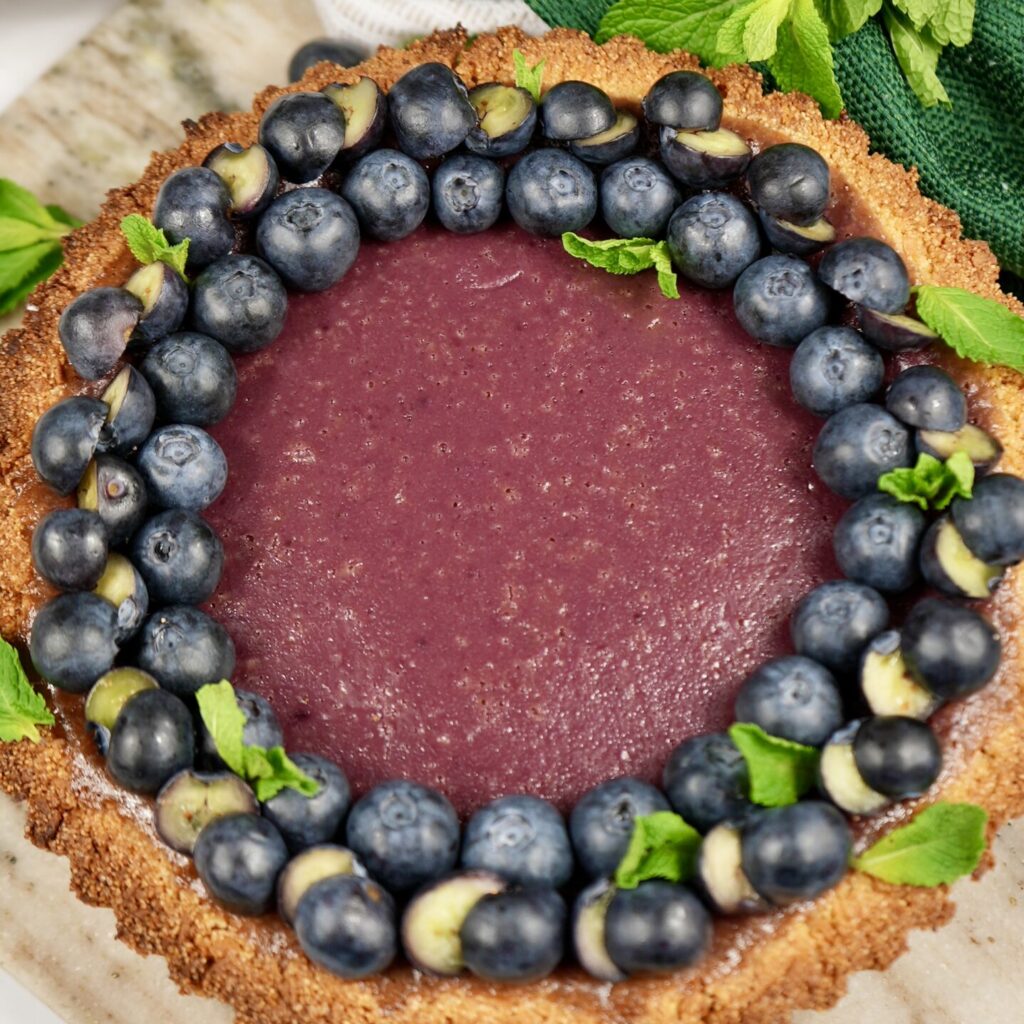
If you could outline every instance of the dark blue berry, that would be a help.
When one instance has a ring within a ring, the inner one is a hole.
[[[571,153],[587,163],[599,165],[606,165],[625,158],[635,150],[640,141],[641,131],[640,123],[636,117],[628,111],[616,111],[616,119],[611,128],[586,138],[570,141],[568,147]]]
[[[784,255],[772,255],[756,261],[744,270],[735,284],[733,295],[735,312],[743,328],[757,340],[782,347],[794,347],[813,330],[824,325],[829,317],[829,295],[807,264],[795,257]]]
[[[866,784],[872,789],[894,799],[903,799],[922,796],[936,780],[942,767],[942,753],[935,735],[926,723],[913,718],[898,716],[877,716],[865,720],[858,729],[853,742],[853,752],[857,769]]]
[[[658,239],[664,236],[670,217],[682,199],[679,189],[660,163],[645,157],[628,157],[603,170],[600,181],[600,203],[602,216],[609,229],[616,235],[624,238],[645,237]]]
[[[60,494],[67,495],[78,486],[97,447],[108,410],[106,403],[86,396],[76,396],[60,401],[45,412],[34,425],[31,443],[31,455],[33,464],[39,477]]]
[[[855,330],[846,327],[824,326],[812,332],[798,345],[790,364],[790,381],[794,396],[799,404],[819,416],[829,416],[847,406],[868,401],[881,391],[886,367],[880,353]]]
[[[792,617],[791,632],[796,652],[824,665],[834,673],[846,676],[856,672],[863,649],[872,638],[886,629],[889,621],[889,608],[883,596],[869,586],[847,580],[835,580],[824,583],[808,593],[798,605]]]
[[[1024,558],[1024,480],[1012,475],[999,473],[987,475],[975,482],[971,499],[958,498],[953,501],[951,512],[953,520],[965,543],[974,555],[986,562],[1001,565],[1012,565]]]
[[[689,824],[703,833],[720,823],[741,818],[749,807],[748,794],[748,772],[745,760],[727,734],[717,733],[689,738],[673,750],[664,768],[663,786],[673,808]]]
[[[108,548],[107,531],[97,512],[81,509],[56,509],[40,520],[33,531],[31,547],[32,560],[36,570],[42,578],[61,590],[90,590],[96,586],[106,566]]]
[[[251,255],[232,255],[223,257],[205,269],[196,279],[193,290],[192,322],[195,329],[218,340],[231,352],[246,353],[262,349],[274,341],[282,329],[287,307],[287,295],[280,278],[263,260]]]
[[[492,82],[479,85],[470,91],[469,98],[479,120],[478,126],[472,129],[465,141],[467,149],[482,156],[498,158],[514,155],[525,149],[533,136],[537,120],[537,105],[530,94],[524,89]]]
[[[559,141],[577,140],[590,137],[611,129],[616,122],[616,112],[607,94],[592,84],[575,80],[568,80],[556,84],[547,91],[540,105],[541,131],[547,139]]]
[[[237,389],[237,374],[232,360],[226,349],[218,342],[204,334],[185,331],[166,336],[151,347],[140,364],[141,374],[149,383],[162,419],[169,422],[207,426],[217,423],[227,415],[234,402]]]
[[[746,174],[752,198],[758,207],[770,215],[798,225],[806,225],[818,219],[824,214],[830,195],[830,175],[827,163],[814,149],[798,143],[783,143],[763,149],[752,161]]]
[[[819,265],[819,276],[824,283],[851,301],[872,310],[888,314],[901,313],[910,299],[910,285],[908,273],[901,257],[886,243],[870,238],[852,238],[835,244],[826,252]]]
[[[336,764],[315,755],[298,753],[290,756],[295,764],[318,783],[320,789],[312,796],[306,796],[295,789],[287,788],[263,804],[263,813],[280,831],[290,849],[294,852],[322,843],[328,842],[337,834],[349,806],[350,788],[346,776]]]
[[[834,241],[836,233],[833,225],[824,216],[806,225],[798,225],[758,210],[758,216],[766,237],[772,248],[779,252],[801,256],[807,256],[818,251],[825,245]]]
[[[124,288],[139,298],[143,305],[141,318],[130,340],[133,347],[142,347],[180,328],[187,312],[189,297],[188,287],[179,273],[167,263],[159,261],[142,266],[134,272],[125,284]]]
[[[311,68],[321,62],[326,61],[346,68],[353,67],[363,61],[367,55],[362,49],[344,41],[330,38],[316,38],[301,45],[291,57],[288,67],[288,81],[295,84]]]
[[[901,502],[887,494],[876,493],[862,498],[846,511],[838,523],[833,536],[834,553],[841,572],[849,579],[884,592],[901,592],[914,584],[918,577],[918,547],[926,527],[926,518],[916,506]]]
[[[117,652],[116,637],[116,611],[110,603],[90,593],[78,592],[59,596],[45,603],[37,613],[31,627],[29,650],[34,668],[41,677],[58,688],[73,693],[85,693],[98,678],[111,668]]]
[[[270,702],[258,694],[236,688],[235,695],[237,704],[244,718],[243,741],[247,746],[257,746],[266,749],[284,745],[284,731]],[[209,770],[219,770],[227,767],[220,756],[213,737],[201,719],[198,724],[198,733],[201,763]]]
[[[196,513],[182,509],[171,509],[158,514],[147,520],[133,537],[131,547],[132,560],[143,577],[150,597],[155,604],[201,604],[212,596],[220,579],[224,561],[223,545],[213,528]]]
[[[175,774],[193,766],[195,749],[194,729],[191,715],[185,704],[175,695],[159,689],[145,689],[131,697],[118,714],[111,731],[106,757],[108,771],[122,785],[135,792],[155,793]]]
[[[533,151],[520,159],[509,174],[506,191],[506,198],[511,215],[519,226],[534,234],[556,236],[568,231],[580,231],[589,224],[597,211],[597,190],[592,172],[586,164],[562,150],[546,148]]]
[[[356,82],[348,84],[332,83],[321,91],[333,101],[342,112],[345,120],[345,139],[339,159],[346,163],[364,155],[378,146],[387,125],[387,99],[375,80],[362,75]]]
[[[139,572],[125,556],[117,553],[110,553],[103,573],[93,593],[107,601],[114,607],[116,614],[115,642],[120,646],[136,633],[148,613],[149,605],[148,591]]]
[[[887,351],[898,352],[919,349],[929,345],[938,339],[939,335],[919,320],[901,313],[887,314],[869,309],[865,306],[858,306],[857,311],[861,328],[865,336],[878,347]]]
[[[156,399],[149,384],[141,373],[132,365],[126,365],[111,382],[102,394],[102,401],[108,405],[107,419],[101,431],[97,451],[111,453],[125,457],[133,453],[151,432],[156,414]]]
[[[659,136],[659,150],[666,167],[678,181],[688,189],[720,188],[740,177],[746,169],[751,159],[751,148],[741,136],[727,129],[700,132],[680,131],[670,127],[662,127]]]
[[[969,423],[956,432],[918,430],[915,436],[915,445],[918,453],[927,453],[943,462],[960,450],[968,455],[978,475],[992,470],[1002,457],[1003,448],[999,440],[982,428]]]
[[[160,428],[154,432],[140,450],[137,464],[146,484],[152,503],[163,508],[183,508],[197,511],[210,505],[223,491],[227,478],[227,463],[223,452],[215,440],[201,428],[187,424],[171,424]]]
[[[894,379],[887,392],[885,402],[887,410],[898,419],[910,426],[927,430],[956,432],[965,425],[967,416],[967,402],[963,393],[950,375],[937,367],[923,365],[906,368]]]
[[[945,594],[955,597],[981,599],[989,597],[1002,580],[1006,568],[982,561],[968,549],[951,517],[947,514],[934,521],[925,534],[920,546],[919,557],[921,574],[928,585]]]
[[[722,288],[732,284],[740,274],[759,257],[761,249],[760,234],[753,216],[743,203],[730,194],[711,192],[695,196],[684,202],[672,215],[667,227],[667,243],[674,265],[685,278],[703,287]]]
[[[136,657],[139,667],[151,674],[164,689],[182,697],[191,696],[204,685],[231,678],[235,664],[234,645],[226,631],[220,624],[198,609],[188,606],[170,606],[155,613],[146,620],[138,636]]]
[[[722,96],[710,80],[704,75],[690,71],[674,71],[658,79],[643,99],[643,112],[648,122],[688,131],[707,130],[718,130],[723,108]]]
[[[354,166],[345,180],[341,192],[354,210],[362,230],[372,237],[384,241],[393,241],[408,235],[421,224],[429,208],[430,186],[426,173],[421,166],[405,154],[392,149],[380,149],[361,158]]]
[[[847,406],[830,416],[820,432],[815,444],[812,458],[814,469],[822,480],[831,490],[845,498],[854,499],[869,495],[877,490],[879,477],[894,469],[908,467],[912,460],[912,439],[908,430],[889,413],[879,406],[867,402]]]
[[[579,893],[573,907],[572,935],[575,954],[580,966],[592,976],[606,982],[620,982],[626,980],[626,974],[612,961],[607,949],[606,938],[606,919],[608,907],[617,890],[608,878],[598,878]]]
[[[326,96],[317,92],[297,92],[283,95],[274,100],[262,116],[259,127],[259,143],[268,150],[275,161],[282,177],[289,181],[301,184],[316,179],[328,169],[338,155],[344,142],[345,130],[344,117],[336,104]]]
[[[233,142],[226,142],[217,147],[206,156],[203,166],[211,169],[221,177],[228,189],[231,197],[230,212],[236,216],[243,219],[255,216],[266,208],[277,193],[280,183],[280,175],[274,158],[266,148],[258,143],[246,147]]]
[[[399,148],[418,161],[439,157],[459,146],[477,124],[477,115],[469,100],[466,88],[459,77],[445,64],[430,62],[412,67],[389,90],[388,103],[392,125]]]
[[[157,794],[154,811],[154,826],[162,841],[177,852],[192,855],[199,835],[204,828],[214,820],[233,814],[259,814],[259,805],[251,788],[234,772],[201,773],[189,768],[179,772],[167,781]]]
[[[58,324],[58,334],[69,361],[80,377],[91,380],[104,376],[117,364],[142,316],[143,304],[135,295],[123,288],[103,287],[90,290],[78,296],[64,309]]]
[[[434,211],[442,225],[448,230],[459,233],[476,233],[487,229],[496,222],[502,211],[505,179],[504,172],[498,164],[481,156],[460,153],[447,157],[434,173],[432,189]]]
[[[154,224],[163,230],[169,242],[175,244],[189,239],[188,257],[186,268],[190,275],[231,252],[235,245],[235,230],[227,216],[231,201],[230,192],[222,179],[212,169],[201,167],[189,167],[173,172],[164,182],[158,194],[153,215]]]
[[[115,456],[98,454],[90,466],[79,490],[79,506],[97,511],[107,531],[109,544],[113,547],[124,543],[134,533],[145,517],[148,501],[148,492],[143,478],[134,466]]]

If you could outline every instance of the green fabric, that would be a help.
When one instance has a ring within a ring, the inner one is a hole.
[[[867,130],[876,149],[904,165],[918,167],[922,191],[961,214],[966,236],[988,241],[1005,269],[1024,276],[1024,0],[978,0],[973,41],[965,48],[946,47],[937,69],[953,103],[952,112],[940,107],[922,108],[904,78],[889,43],[879,24],[872,19],[861,31],[839,42],[836,48],[837,75],[850,116]],[[526,0],[549,25],[571,27],[591,32],[612,0]]]

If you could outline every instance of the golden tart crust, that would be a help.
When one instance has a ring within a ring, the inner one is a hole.
[[[113,790],[83,752],[78,731],[58,726],[39,744],[0,744],[0,787],[27,803],[29,839],[70,859],[73,888],[85,902],[114,908],[120,937],[140,952],[161,954],[182,989],[223,1000],[236,1008],[240,1024],[307,1022],[426,1024],[664,1024],[675,1022],[777,1024],[794,1008],[825,1008],[840,998],[850,971],[885,967],[904,950],[908,930],[945,923],[954,909],[945,891],[891,887],[854,872],[822,899],[767,918],[719,925],[711,957],[692,971],[608,987],[570,968],[537,985],[505,989],[468,978],[434,981],[400,967],[364,982],[343,982],[310,964],[283,923],[238,919],[209,901],[186,861],[155,842],[143,801]],[[673,69],[699,67],[688,54],[658,55],[626,36],[599,47],[583,34],[560,29],[536,40],[509,28],[468,43],[463,30],[437,33],[401,51],[385,49],[356,69],[313,68],[299,86],[263,90],[250,113],[212,113],[185,125],[186,139],[176,151],[155,154],[140,182],[111,192],[98,218],[68,237],[66,265],[34,295],[23,326],[5,335],[0,346],[0,551],[0,633],[23,641],[33,610],[47,594],[30,567],[29,537],[36,518],[59,501],[36,483],[28,455],[32,425],[44,408],[79,386],[56,337],[59,313],[76,294],[100,284],[121,283],[134,266],[117,227],[127,213],[149,214],[162,180],[179,167],[197,164],[222,140],[254,141],[260,114],[279,93],[369,75],[386,88],[412,65],[435,59],[456,67],[467,84],[509,79],[512,48],[521,48],[530,63],[545,58],[545,84],[578,77],[604,88],[617,102],[635,105],[656,78]],[[903,255],[914,281],[963,287],[1024,309],[997,288],[997,262],[984,243],[961,240],[958,216],[919,194],[915,175],[870,152],[865,132],[848,120],[823,121],[814,102],[801,95],[762,95],[760,77],[746,66],[709,72],[725,97],[726,121],[766,126],[762,136],[804,142],[818,149],[851,192],[867,201],[880,233]],[[998,681],[941,719],[948,765],[931,797],[980,803],[990,812],[990,830],[1024,810],[1024,660],[1015,634],[1022,575],[1014,571],[990,609],[1006,643]],[[1013,373],[967,366],[949,358],[978,415],[1006,443],[1005,469],[1024,473],[1024,410],[1019,377]]]

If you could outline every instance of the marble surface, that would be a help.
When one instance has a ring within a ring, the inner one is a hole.
[[[107,189],[138,176],[152,150],[174,145],[181,137],[180,120],[213,108],[247,106],[252,93],[266,83],[283,80],[286,61],[296,45],[322,31],[310,0],[129,0],[0,115],[0,176],[12,177],[85,219],[95,212]],[[138,1006],[146,1005],[145,1019],[175,1024],[226,1024],[233,1016],[224,1005],[176,993],[161,959],[138,957],[117,941],[112,913],[80,904],[68,891],[68,867],[63,860],[35,849],[23,839],[23,810],[4,796],[0,799],[0,964],[70,1024],[138,1024]],[[1006,826],[994,845],[998,865],[978,883],[962,882],[956,888],[959,911],[952,925],[938,932],[912,935],[909,952],[889,970],[853,976],[846,998],[830,1012],[795,1014],[795,1024],[959,1024],[976,1019],[991,1024],[1016,1024],[1024,1018],[1020,1005],[1020,954],[1024,946],[1024,824]],[[0,998],[0,1024],[42,1024],[42,1020]]]

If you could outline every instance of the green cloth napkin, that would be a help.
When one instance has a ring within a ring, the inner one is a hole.
[[[1006,269],[1024,277],[1024,0],[979,0],[972,42],[964,48],[946,47],[937,69],[953,104],[951,112],[941,107],[923,109],[904,78],[885,34],[874,20],[836,45],[837,75],[850,116],[867,130],[876,149],[899,163],[919,168],[921,191],[960,213],[966,236],[987,240]],[[612,0],[527,0],[528,5],[551,26],[571,27],[592,33]]]

